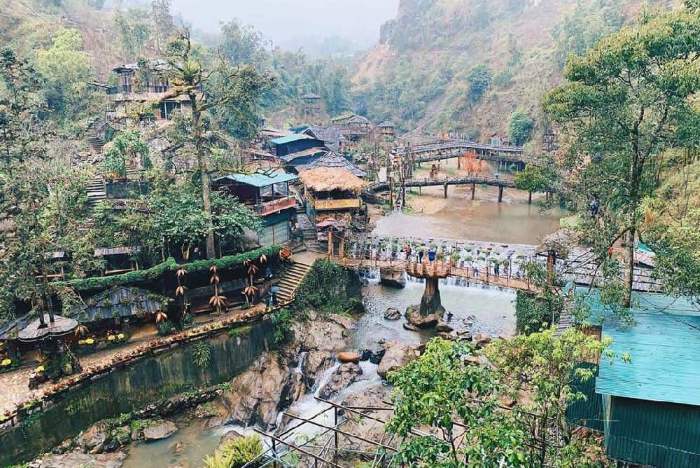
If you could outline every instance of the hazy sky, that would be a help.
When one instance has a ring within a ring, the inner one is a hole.
[[[379,26],[387,20],[395,17],[399,0],[173,0],[173,9],[196,28],[209,32],[217,31],[220,23],[236,18],[246,24],[252,24],[277,44],[286,48],[295,48],[311,38],[318,39],[337,36],[370,45],[379,39]]]

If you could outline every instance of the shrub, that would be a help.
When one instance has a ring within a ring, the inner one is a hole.
[[[235,438],[227,442],[220,448],[215,451],[214,455],[205,457],[204,462],[205,468],[239,468],[252,461],[258,457],[263,451],[262,441],[256,434],[251,436],[241,437]]]

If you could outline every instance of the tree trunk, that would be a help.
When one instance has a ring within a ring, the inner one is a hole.
[[[628,268],[626,282],[625,295],[623,301],[623,306],[627,308],[631,307],[631,297],[633,289],[634,281],[635,252],[635,240],[636,228],[633,224],[629,231],[628,243],[627,247],[628,251]]]
[[[201,122],[201,113],[199,109],[196,96],[193,91],[189,96],[192,109],[193,124],[195,144],[198,166],[200,174],[202,194],[203,208],[208,217],[208,232],[206,242],[206,255],[209,260],[216,257],[215,247],[214,230],[212,219],[211,199],[210,188],[210,180],[207,159],[204,150]]]
[[[531,204],[532,202],[532,191],[528,191],[528,204]]]

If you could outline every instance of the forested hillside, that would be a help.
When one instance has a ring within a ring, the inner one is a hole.
[[[545,91],[561,81],[563,67],[569,53],[581,54],[604,35],[616,30],[639,15],[643,4],[653,8],[670,7],[674,0],[586,0],[401,0],[397,18],[383,25],[380,44],[362,60],[353,79],[358,111],[377,121],[390,118],[406,130],[456,130],[485,138],[495,131],[506,135],[511,114],[517,109],[529,115],[537,124],[541,124],[539,102]]]

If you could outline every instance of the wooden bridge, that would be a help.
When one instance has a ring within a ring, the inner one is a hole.
[[[515,183],[513,179],[508,177],[482,176],[464,176],[466,177],[409,179],[404,181],[402,185],[409,188],[414,187],[443,186],[444,190],[444,197],[447,198],[448,186],[453,185],[471,185],[472,191],[472,199],[475,198],[476,185],[485,185],[499,187],[498,203],[502,201],[503,193],[504,188],[516,188]],[[390,189],[390,184],[387,180],[386,182],[378,182],[368,185],[367,190],[372,193],[377,192],[386,191]]]
[[[412,276],[420,276],[421,272],[434,272],[437,277],[458,277],[466,280],[467,284],[476,283],[517,290],[536,292],[537,288],[526,279],[520,279],[507,275],[496,275],[490,274],[488,269],[482,269],[456,266],[448,262],[439,261],[429,262],[425,259],[421,264],[415,261],[393,260],[373,260],[350,258],[331,255],[330,259],[341,266],[354,269],[371,268],[387,268],[402,269]]]
[[[394,150],[393,153],[399,156],[413,155],[416,163],[435,161],[453,158],[462,156],[467,152],[473,152],[478,159],[491,161],[517,164],[522,169],[526,162],[524,155],[523,148],[518,146],[501,146],[481,144],[466,140],[448,140],[433,143],[417,145],[408,147],[401,147]]]

